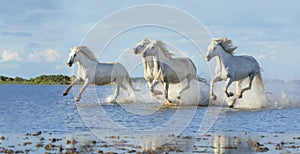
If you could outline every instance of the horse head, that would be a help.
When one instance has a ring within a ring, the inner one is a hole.
[[[143,51],[142,56],[145,58],[149,56],[154,56],[155,55],[157,51],[156,52],[157,48],[158,48],[156,43],[152,42],[148,44]]]
[[[77,48],[73,48],[69,49],[72,51],[69,53],[68,61],[67,59],[67,65],[70,67],[79,60],[79,56],[80,56],[77,50]]]
[[[220,42],[217,40],[213,39],[210,44],[207,48],[207,50],[205,58],[206,61],[210,61],[210,59],[211,59],[217,55],[218,55],[218,53],[216,49],[216,48]]]
[[[143,40],[136,45],[137,46],[133,48],[134,55],[135,54],[142,54],[142,52],[150,42],[151,41],[146,38],[143,39]]]

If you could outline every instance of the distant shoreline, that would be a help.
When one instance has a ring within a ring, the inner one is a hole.
[[[60,75],[41,75],[37,77],[28,79],[23,78],[18,76],[14,78],[4,76],[0,76],[0,84],[19,84],[38,85],[67,85],[71,83],[75,77],[76,76],[70,76],[64,75],[58,74]],[[142,77],[134,77],[132,78],[133,82],[140,81],[144,81],[146,80]]]
[[[68,85],[72,82],[75,77],[76,76],[69,76],[60,74],[58,75],[47,75],[43,74],[45,75],[41,75],[34,78],[27,79],[20,77],[17,76],[14,78],[0,75],[0,85],[3,84],[20,84],[39,85]],[[284,84],[292,84],[297,83],[295,84],[300,84],[300,80],[292,80],[288,81],[280,79],[264,79],[264,81],[265,83],[270,82],[274,82]],[[146,82],[144,78],[145,77],[133,77],[130,79],[134,82],[139,82],[137,81]]]

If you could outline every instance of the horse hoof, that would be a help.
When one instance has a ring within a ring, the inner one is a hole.
[[[79,102],[80,100],[80,98],[76,98],[75,101],[75,102]]]
[[[230,91],[227,95],[227,97],[232,97],[234,94],[231,92]]]
[[[228,106],[229,108],[233,108],[233,104]]]
[[[211,100],[215,101],[217,98],[217,96],[213,95],[211,96]]]
[[[64,96],[68,95],[68,93],[63,93],[63,97]]]
[[[243,95],[241,94],[239,95],[238,96],[239,99],[242,98]]]
[[[173,103],[168,100],[165,100],[164,102],[164,106],[168,106],[172,104]]]

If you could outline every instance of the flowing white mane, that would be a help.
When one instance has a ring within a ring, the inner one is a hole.
[[[88,47],[84,46],[78,46],[74,47],[74,49],[75,52],[80,52],[84,54],[91,60],[95,62],[99,62],[98,61],[94,54],[93,53]]]
[[[157,44],[160,48],[163,54],[168,58],[172,58],[172,55],[174,55],[167,50],[169,49],[167,49],[165,44],[160,40],[154,40],[154,44]]]
[[[218,41],[220,45],[227,53],[232,54],[233,54],[234,50],[238,47],[237,46],[233,46],[232,40],[229,40],[225,37],[223,37],[217,40],[217,43]]]

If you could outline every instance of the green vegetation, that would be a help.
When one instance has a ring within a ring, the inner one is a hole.
[[[55,85],[59,84],[60,85],[65,85],[69,84],[74,80],[75,76],[69,77],[70,76],[60,75],[42,75],[35,78],[26,79],[19,77],[12,78],[4,76],[0,76],[0,84],[40,84]],[[142,77],[135,77],[131,78],[132,82],[145,82],[145,79]]]
[[[71,77],[63,75],[42,75],[35,78],[26,79],[19,77],[12,78],[3,76],[0,76],[0,84],[47,84],[51,85],[56,84],[61,84],[63,85],[70,84],[71,80]]]

